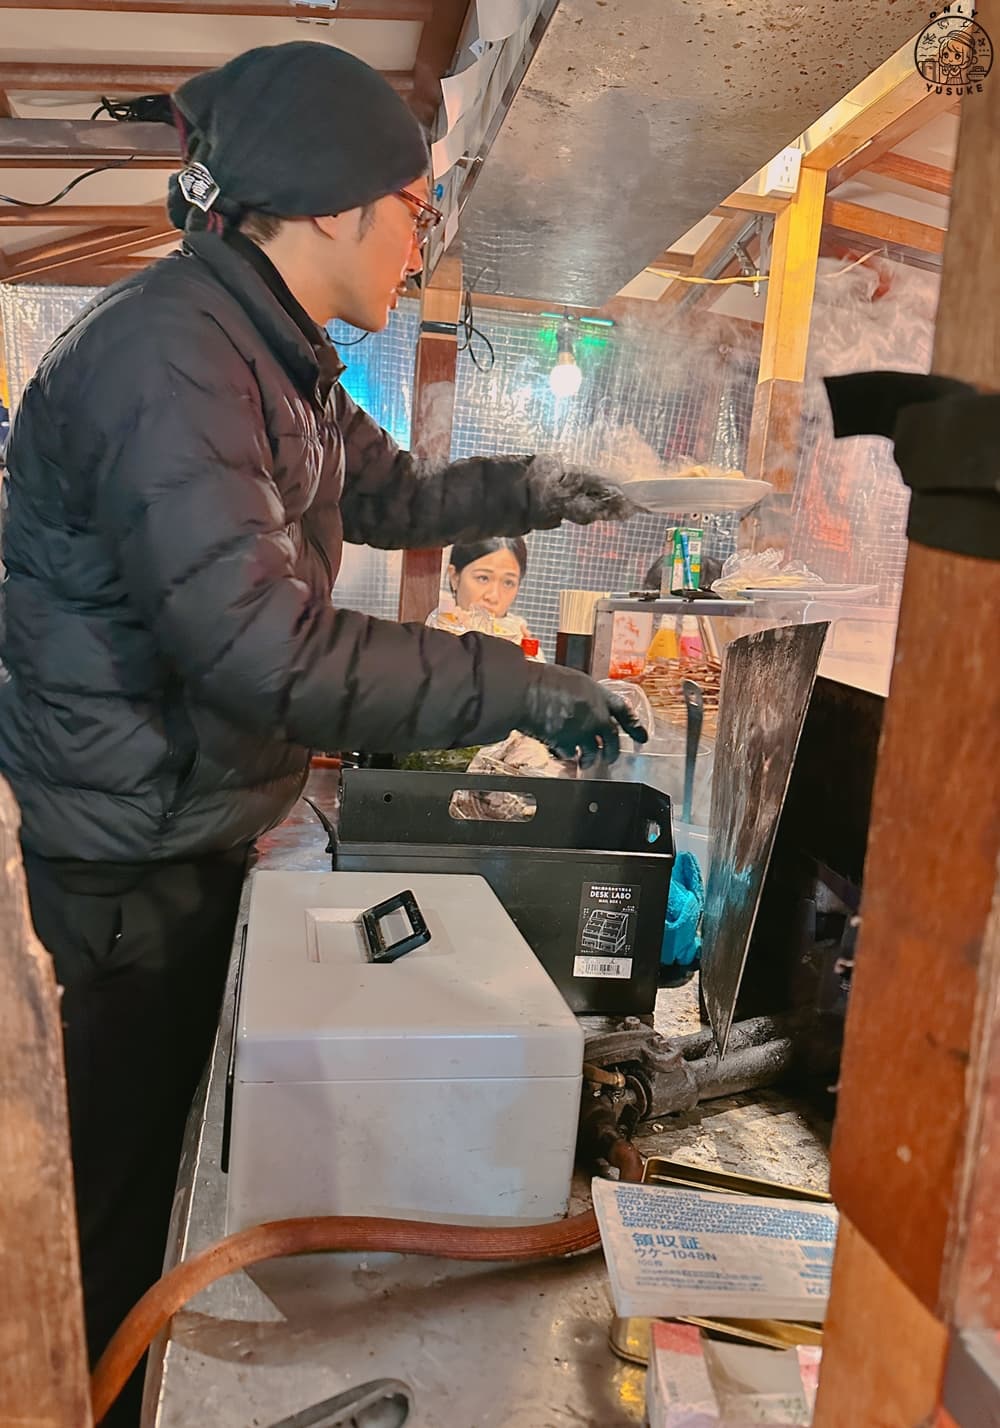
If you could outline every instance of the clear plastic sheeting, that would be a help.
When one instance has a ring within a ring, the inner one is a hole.
[[[838,260],[822,259],[819,264],[808,358],[800,452],[792,519],[791,554],[830,582],[877,585],[882,604],[898,605],[906,554],[906,526],[910,495],[899,475],[888,439],[866,436],[836,442],[822,377],[866,370],[888,369],[927,372],[931,362],[934,324],[940,281],[936,273],[876,258],[850,268]]]
[[[0,322],[2,326],[4,349],[13,412],[30,377],[53,342],[100,289],[91,287],[7,284],[0,284]]]

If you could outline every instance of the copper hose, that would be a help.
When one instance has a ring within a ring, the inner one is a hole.
[[[512,1262],[559,1257],[594,1249],[601,1239],[593,1210],[555,1223],[498,1229],[381,1218],[334,1216],[291,1219],[266,1223],[229,1236],[173,1268],[145,1293],[118,1328],[95,1368],[91,1384],[94,1422],[99,1425],[154,1338],[184,1304],[218,1279],[263,1260],[297,1254],[334,1251],[403,1253],[465,1261]],[[623,1141],[608,1158],[619,1165],[622,1180],[641,1179],[643,1161],[630,1143]]]

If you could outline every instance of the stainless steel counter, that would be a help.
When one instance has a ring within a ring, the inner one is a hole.
[[[571,1261],[525,1267],[459,1265],[437,1260],[329,1255],[273,1261],[218,1282],[174,1317],[169,1336],[152,1350],[143,1418],[144,1428],[265,1428],[350,1386],[379,1377],[402,1378],[414,1391],[413,1428],[622,1428],[643,1422],[644,1371],[617,1360],[607,1344],[613,1309],[601,1255],[594,1253]],[[642,1144],[646,1153],[669,1154],[690,1162],[824,1187],[827,1127],[774,1092],[710,1103],[672,1121]],[[230,978],[214,1055],[191,1115],[176,1196],[168,1265],[205,1247],[224,1235],[225,1178],[219,1167],[227,1064],[234,1012],[234,987]],[[262,841],[256,867],[327,870],[326,835],[308,805],[301,801],[285,824]],[[697,1007],[690,990],[662,994],[656,1022],[662,1031],[697,1028]],[[336,774],[316,772],[307,794],[332,812],[336,798]],[[240,947],[253,871],[245,888],[234,945]],[[586,1184],[577,1186],[578,1209],[586,1202]]]

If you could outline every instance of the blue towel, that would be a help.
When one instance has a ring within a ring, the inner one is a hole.
[[[697,963],[701,948],[701,922],[705,899],[703,878],[697,859],[689,851],[680,851],[677,856],[673,868],[668,900],[667,918],[664,929],[661,947],[661,966],[689,967]]]

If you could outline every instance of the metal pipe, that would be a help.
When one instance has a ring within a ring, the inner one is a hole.
[[[735,1050],[730,1049],[724,1058],[713,1055],[691,1063],[698,1087],[699,1102],[737,1094],[771,1085],[778,1081],[791,1065],[795,1048],[791,1038],[785,1037]]]

